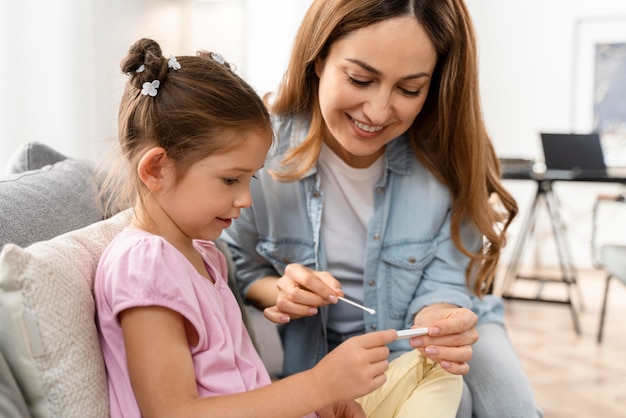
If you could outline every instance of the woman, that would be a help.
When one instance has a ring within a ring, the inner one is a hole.
[[[428,335],[390,344],[391,358],[415,347],[450,373],[464,375],[464,393],[457,417],[526,417],[543,415],[534,402],[532,390],[504,328],[502,301],[488,293],[508,228],[517,211],[516,203],[499,181],[499,166],[482,118],[478,88],[476,43],[469,12],[462,0],[317,0],[312,3],[299,29],[283,83],[269,106],[276,119],[276,145],[257,181],[252,183],[253,203],[223,236],[232,249],[238,282],[247,300],[262,310],[269,319],[281,325],[285,376],[313,366],[324,354],[352,335],[387,328],[431,327]],[[345,303],[336,301],[340,295],[376,309],[376,315],[366,314]]]

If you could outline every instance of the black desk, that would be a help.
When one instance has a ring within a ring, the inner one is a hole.
[[[577,272],[566,235],[566,226],[561,216],[557,197],[553,189],[553,184],[558,181],[575,182],[620,183],[626,184],[626,172],[620,169],[619,172],[610,172],[605,175],[594,173],[577,173],[561,171],[547,172],[542,174],[522,171],[508,172],[504,170],[502,178],[508,180],[519,180],[534,181],[537,187],[534,199],[521,227],[511,258],[503,279],[502,290],[502,298],[509,299],[565,304],[570,306],[575,330],[579,335],[581,331],[576,308],[573,301],[573,292],[577,287]],[[538,210],[542,203],[547,210],[556,246],[561,277],[545,277],[525,276],[519,275],[521,257],[526,243],[534,231]],[[537,296],[533,298],[516,296],[512,292],[513,283],[518,279],[539,281],[540,285]],[[549,282],[558,282],[566,285],[567,295],[565,299],[551,299],[542,297],[541,292],[543,284]]]

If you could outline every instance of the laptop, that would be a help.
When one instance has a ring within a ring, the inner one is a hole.
[[[578,177],[607,177],[608,175],[601,144],[599,133],[582,134],[564,133],[547,133],[543,132],[540,133],[544,156],[544,160],[546,167],[545,178],[553,178],[574,179]]]

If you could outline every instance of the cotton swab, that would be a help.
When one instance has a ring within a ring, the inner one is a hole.
[[[369,308],[352,301],[347,299],[343,297],[338,297],[338,299],[342,301],[352,305],[365,311],[373,315],[376,313],[375,309]]]

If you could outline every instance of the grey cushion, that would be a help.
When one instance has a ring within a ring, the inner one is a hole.
[[[50,239],[68,231],[80,228],[103,219],[102,205],[97,200],[92,174],[93,170],[91,163],[71,159],[67,159],[40,169],[9,175],[0,180],[0,248],[7,243],[13,243],[23,247],[35,242]]]
[[[41,168],[47,165],[51,165],[63,160],[67,159],[67,157],[46,145],[38,142],[31,142],[23,145],[16,150],[12,155],[7,165],[5,173],[8,174],[18,173]]]

